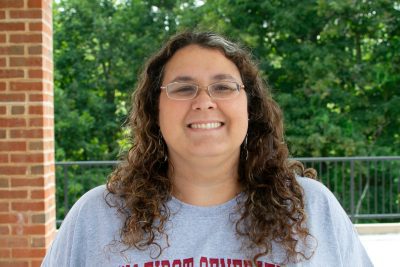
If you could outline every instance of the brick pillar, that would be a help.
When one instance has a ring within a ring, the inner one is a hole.
[[[39,266],[55,234],[55,209],[54,148],[53,75],[52,48],[52,0],[0,0],[0,267],[9,266]]]

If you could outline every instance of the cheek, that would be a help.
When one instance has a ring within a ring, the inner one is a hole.
[[[237,99],[239,100],[228,107],[227,107],[230,111],[231,117],[235,125],[236,130],[238,135],[244,135],[247,133],[248,125],[248,115],[247,98],[248,97],[244,96],[240,99]]]
[[[240,102],[237,106],[238,108],[238,112],[240,115],[240,117],[244,122],[245,120],[247,125],[248,121],[248,101],[247,96],[245,93],[240,100]]]
[[[175,132],[179,127],[179,126],[183,124],[185,113],[185,107],[181,104],[185,104],[174,101],[170,101],[162,96],[161,95],[159,105],[159,126],[162,132],[163,136],[168,136]]]

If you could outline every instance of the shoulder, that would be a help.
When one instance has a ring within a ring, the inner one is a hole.
[[[297,182],[301,185],[306,194],[309,193],[318,193],[316,192],[328,193],[323,191],[330,191],[322,183],[314,179],[306,177],[296,176],[296,178]]]
[[[100,185],[90,190],[83,195],[74,205],[77,206],[82,206],[87,205],[94,202],[92,201],[95,201],[100,199],[104,199],[105,196],[108,192],[105,185]]]
[[[306,203],[314,203],[316,202],[320,204],[331,204],[335,205],[339,204],[340,205],[337,200],[333,193],[323,184],[320,182],[314,179],[305,177],[296,177],[297,182],[299,183],[302,188],[304,192],[304,199]]]
[[[339,266],[349,263],[349,266],[372,266],[372,265],[359,239],[356,231],[345,210],[344,210],[335,196],[327,187],[320,182],[311,178],[297,177],[296,179],[303,189],[304,193],[304,199],[305,209],[307,216],[307,225],[311,235],[318,241],[317,249],[313,258],[315,262],[323,262],[327,263],[340,262]]]
[[[108,243],[113,239],[115,234],[120,226],[121,222],[117,209],[112,206],[113,202],[109,202],[115,197],[107,190],[105,184],[92,189],[83,195],[73,206],[64,219],[49,252],[47,254],[42,266],[85,266],[85,260],[93,256],[96,251],[91,249]]]
[[[316,233],[321,239],[321,234],[325,237],[332,234],[334,235],[341,231],[346,231],[353,232],[354,228],[346,212],[334,195],[328,188],[319,181],[309,178],[298,177],[297,180],[303,189],[304,193],[303,197],[304,201],[305,210],[310,231]]]
[[[77,224],[82,224],[82,226],[86,226],[85,222],[95,219],[101,219],[105,218],[110,219],[115,217],[116,211],[114,207],[117,200],[115,196],[108,191],[105,185],[100,186],[96,187],[87,192],[76,202],[68,213],[63,223],[72,225]]]

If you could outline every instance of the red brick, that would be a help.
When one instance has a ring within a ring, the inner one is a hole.
[[[9,161],[9,155],[7,154],[0,154],[0,163],[8,163]]]
[[[9,167],[0,166],[0,175],[25,175],[27,172],[27,167],[23,166],[7,166]],[[12,184],[14,181],[15,180],[12,180]]]
[[[30,173],[34,175],[39,174],[45,174],[45,167],[42,165],[38,165],[40,166],[31,166],[30,169]]]
[[[6,138],[7,134],[6,130],[4,130],[0,129],[0,139],[2,139]]]
[[[12,236],[14,237],[9,236],[0,240],[0,247],[5,248],[14,248],[23,247],[27,247],[29,243],[28,244],[28,239],[24,237],[18,237]]]
[[[15,202],[11,203],[11,209],[15,211],[43,211],[45,208],[45,203],[43,202]]]
[[[27,57],[29,58],[23,57],[11,57],[10,60],[10,66],[13,67],[27,66],[28,67],[41,67],[43,62],[41,57]]]
[[[11,114],[14,115],[20,115],[25,113],[25,107],[23,106],[12,106],[11,110]]]
[[[12,187],[23,186],[31,187],[44,186],[44,178],[23,178],[17,179],[15,178],[11,180],[11,185]]]
[[[32,23],[29,23],[29,31],[43,31],[45,26],[43,22],[36,22]]]
[[[44,49],[42,45],[39,45],[35,46],[30,46],[28,49],[28,54],[31,55],[40,55],[44,54],[43,51]]]
[[[44,106],[40,105],[42,106],[29,106],[29,114],[36,114],[40,115],[47,114],[53,114],[53,107]]]
[[[0,114],[6,114],[7,112],[7,110],[5,106],[0,106]]]
[[[10,37],[10,43],[41,43],[43,40],[43,36],[40,34],[11,34]]]
[[[14,31],[24,31],[25,29],[25,24],[21,22],[16,23],[12,22],[10,23],[0,23],[0,31],[7,31],[5,32]]]
[[[45,255],[46,251],[43,247],[43,249],[35,249],[29,248],[31,249],[12,249],[12,257],[15,258],[43,258]]]
[[[34,199],[47,199],[49,196],[54,195],[54,187],[52,187],[50,188],[45,190],[39,189],[41,190],[32,190],[31,193],[31,198]]]
[[[29,150],[43,150],[44,148],[44,142],[42,141],[39,141],[35,142],[30,142],[29,145]]]
[[[16,225],[12,227],[12,234],[15,235],[22,232],[25,235],[34,235],[45,234],[45,225],[27,225],[22,227],[18,225]]]
[[[0,102],[21,102],[25,101],[25,94],[12,94],[8,93],[6,94],[0,94]]]
[[[24,127],[26,126],[26,122],[25,119],[17,118],[10,119],[4,118],[0,118],[0,127]]]
[[[6,35],[4,34],[0,34],[0,43],[5,43],[6,41]]]
[[[29,102],[49,102],[53,103],[53,99],[54,99],[52,95],[44,94],[30,94],[29,97]]]
[[[0,259],[4,259],[12,257],[11,256],[11,249],[0,249]],[[2,266],[2,264],[0,261],[0,266]]]
[[[10,231],[9,226],[7,225],[3,226],[5,225],[0,225],[0,235],[9,235]],[[0,210],[5,211],[7,211],[4,209],[4,205],[1,204],[7,204],[8,206],[8,203],[1,203],[0,206],[2,209]],[[7,210],[8,212],[8,208],[7,206]]]
[[[44,118],[32,118],[34,119],[29,119],[29,126],[34,127],[40,127],[49,126],[53,126],[52,121],[52,120]],[[37,149],[32,149],[35,150]]]
[[[0,69],[0,79],[3,78],[23,78],[24,76],[24,72],[23,70],[7,69]]]
[[[42,11],[40,10],[11,10],[10,13],[10,18],[21,19],[19,18],[24,19],[28,18],[29,19],[42,18]]]
[[[0,203],[0,212],[9,212],[9,203],[7,202],[5,203]],[[8,234],[9,232],[8,226],[7,228],[3,226],[0,226],[0,235],[4,234]]]
[[[0,267],[29,267],[29,262],[25,261],[16,261],[14,260],[10,262],[2,261],[0,263]]]
[[[0,3],[0,8],[20,8],[24,7],[24,1],[22,0],[1,0]]]
[[[12,154],[11,157],[11,162],[14,163],[40,163],[44,162],[45,159],[44,154],[40,153],[41,154]]]
[[[8,188],[9,186],[9,179],[5,178],[0,178],[0,188]],[[0,171],[0,175],[2,175],[1,170]]]
[[[26,151],[26,142],[8,141],[0,141],[0,151],[20,151]]]
[[[42,248],[46,247],[46,242],[45,238],[41,237],[33,237],[31,240],[31,247],[36,248]]]
[[[0,222],[3,224],[12,223],[16,223],[20,220],[19,216],[18,216],[15,214],[0,214]],[[5,241],[0,238],[0,243],[3,242]],[[1,248],[1,244],[0,246]]]
[[[33,129],[29,130],[11,130],[10,133],[10,137],[13,138],[42,138],[45,136],[44,129]]]
[[[28,73],[29,78],[43,78],[44,74],[44,72],[41,68],[40,70],[29,70]]]
[[[16,199],[27,198],[28,194],[29,193],[25,190],[0,190],[0,199]]]
[[[4,82],[0,82],[0,91],[5,91],[6,89],[6,83]]]
[[[6,67],[6,58],[0,58],[0,66],[2,67]]]
[[[42,265],[42,259],[40,260],[38,260],[34,261],[36,260],[31,260],[30,265],[31,263],[30,267],[41,267]]]
[[[10,82],[10,89],[16,91],[42,91],[43,87],[43,83],[39,82]]]
[[[5,11],[1,10],[0,13],[0,19],[5,19],[6,15],[5,17]]]
[[[24,53],[24,46],[3,46],[1,47],[0,48],[0,54],[3,55],[23,55]]]
[[[13,45],[11,46],[6,46],[0,47],[0,54],[3,55],[23,55],[25,50],[23,46],[19,46]]]
[[[29,142],[29,150],[53,150],[54,146],[54,142],[52,141],[35,141],[33,142]]]
[[[28,0],[28,7],[31,8],[40,8],[45,7],[45,4],[43,0]]]

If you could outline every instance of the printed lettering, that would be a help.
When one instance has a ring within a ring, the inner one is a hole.
[[[188,259],[184,259],[183,262],[183,267],[194,267],[194,259],[192,258],[186,258]]]
[[[242,260],[234,259],[233,259],[232,263],[233,261],[233,266],[236,267],[242,267]]]
[[[245,260],[238,259],[220,258],[209,258],[202,256],[199,261],[199,265],[197,266],[204,267],[253,267],[252,261],[247,259]],[[152,261],[146,262],[142,265],[135,264],[119,265],[117,267],[194,267],[194,258],[184,258],[186,259],[163,260]],[[256,261],[256,267],[281,267],[278,265],[269,263],[261,261]]]
[[[208,267],[208,262],[206,257],[201,257],[200,262],[200,267]]]
[[[212,267],[219,267],[219,263],[217,258],[210,258],[209,261],[209,266]]]
[[[181,264],[181,260],[177,259],[175,259],[172,264],[172,267],[181,267],[182,263]]]

